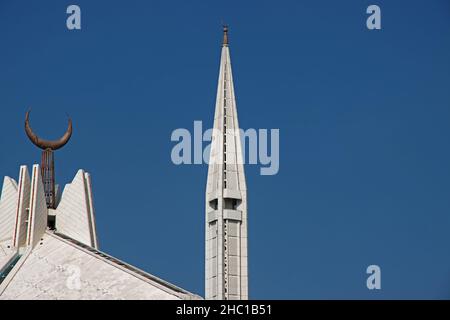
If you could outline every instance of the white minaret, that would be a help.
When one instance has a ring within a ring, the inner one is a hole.
[[[208,172],[206,196],[206,216],[205,279],[205,299],[248,299],[247,224],[247,198],[245,177],[243,163],[243,155],[237,113],[228,43],[228,28],[224,26],[223,42],[215,110],[214,123]]]

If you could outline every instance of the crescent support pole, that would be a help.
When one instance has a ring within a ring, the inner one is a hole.
[[[47,149],[42,152],[41,164],[42,178],[43,180],[45,197],[47,205],[47,208],[56,209],[55,181],[54,166],[54,155],[53,150]]]

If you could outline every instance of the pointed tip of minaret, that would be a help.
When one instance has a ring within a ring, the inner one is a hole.
[[[223,46],[228,46],[228,25],[223,25]]]

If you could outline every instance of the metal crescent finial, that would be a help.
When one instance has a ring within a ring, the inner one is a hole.
[[[70,139],[73,131],[71,118],[68,119],[68,127],[64,135],[60,139],[52,141],[48,140],[40,139],[32,130],[29,124],[29,118],[30,110],[26,112],[25,125],[25,131],[30,141],[38,147],[44,150],[50,149],[53,150],[57,150],[63,147]]]

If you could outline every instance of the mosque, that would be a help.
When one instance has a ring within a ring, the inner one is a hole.
[[[115,300],[119,299],[168,300],[195,300],[204,298],[187,291],[101,251],[98,244],[91,178],[89,173],[81,169],[76,174],[73,180],[61,190],[56,183],[54,153],[69,143],[73,130],[70,118],[66,133],[58,140],[54,141],[44,140],[34,133],[30,124],[30,112],[26,112],[25,132],[32,143],[42,150],[41,163],[28,168],[21,165],[17,181],[10,177],[4,177],[0,200],[0,300],[73,299]],[[205,200],[205,299],[226,300],[248,300],[247,219],[247,197],[243,158],[232,75],[227,26],[223,30],[223,38],[213,130]]]

